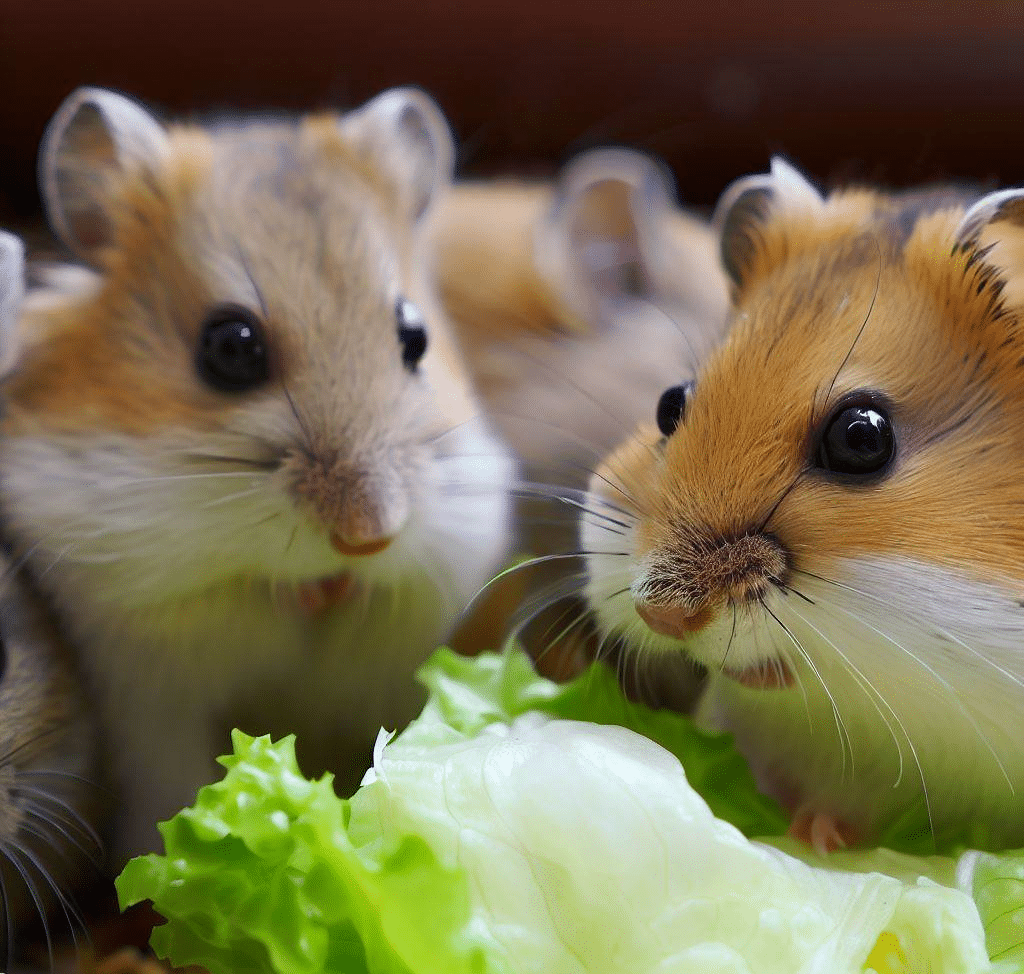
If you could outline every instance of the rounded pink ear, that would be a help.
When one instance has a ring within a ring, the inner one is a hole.
[[[602,149],[583,154],[571,162],[560,175],[550,216],[539,226],[536,242],[536,259],[541,275],[555,286],[574,307],[589,320],[604,318],[609,307],[640,298],[649,298],[658,291],[659,265],[667,257],[665,226],[674,208],[672,181],[664,167],[650,157],[624,149]]]
[[[111,192],[127,171],[142,167],[155,168],[166,150],[166,133],[160,124],[140,106],[124,96],[102,89],[84,87],[78,89],[64,101],[47,127],[41,143],[38,168],[41,197],[52,229],[71,250],[90,263],[96,263],[96,253],[109,242],[111,233],[109,209]]]
[[[713,220],[721,235],[721,256],[724,269],[737,288],[742,288],[747,281],[759,246],[759,239],[763,228],[777,212],[820,212],[824,207],[824,199],[820,192],[790,164],[777,155],[772,159],[770,172],[742,178],[730,185],[719,200]]]
[[[393,88],[377,96],[360,108],[343,116],[340,122],[342,132],[375,169],[387,177],[411,219],[417,221],[425,214],[440,190],[451,182],[455,155],[454,141],[447,121],[435,101],[422,90],[412,87]]]

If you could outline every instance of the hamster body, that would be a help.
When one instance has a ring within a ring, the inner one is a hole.
[[[53,225],[94,270],[27,296],[15,367],[4,384],[0,495],[15,540],[58,608],[81,651],[102,711],[123,806],[115,851],[121,857],[155,847],[155,823],[191,801],[197,787],[216,776],[215,756],[229,749],[228,729],[236,725],[254,733],[297,733],[300,756],[309,772],[333,769],[350,788],[368,764],[374,734],[414,716],[421,699],[411,674],[504,555],[511,462],[483,423],[419,256],[419,238],[432,200],[446,184],[452,148],[446,125],[432,102],[419,92],[394,89],[348,115],[311,117],[292,122],[253,121],[212,129],[160,125],[135,103],[109,92],[82,88],[58,112],[41,149],[42,190]]]
[[[533,184],[512,180],[457,184],[440,208],[433,246],[441,299],[457,329],[485,408],[521,460],[529,494],[517,505],[519,550],[535,556],[560,556],[578,550],[577,521],[586,517],[576,496],[568,505],[542,498],[553,481],[564,489],[583,489],[596,464],[632,431],[646,413],[638,389],[658,390],[682,374],[693,374],[699,359],[721,335],[728,305],[727,283],[718,262],[717,236],[708,224],[676,206],[669,181],[654,160],[631,151],[614,149],[589,152],[572,161],[554,183]],[[572,610],[560,605],[540,619],[527,643],[552,675],[565,675],[569,657],[549,645],[566,626],[584,636],[586,629],[571,626]],[[568,559],[558,557],[528,569],[534,607],[580,587]],[[597,647],[581,653],[577,644],[570,654],[578,667]]]
[[[795,830],[825,847],[852,838],[869,840],[904,813],[926,815],[936,834],[977,826],[991,845],[1024,843],[1024,756],[1018,730],[1024,717],[1024,294],[1024,225],[1020,190],[971,199],[952,191],[898,196],[849,189],[824,198],[787,164],[776,160],[769,175],[739,181],[720,203],[723,260],[733,286],[733,309],[726,341],[703,365],[694,384],[669,387],[651,410],[658,418],[608,458],[591,484],[591,499],[626,525],[623,535],[586,523],[583,546],[590,550],[588,596],[603,632],[622,634],[639,653],[692,655],[712,673],[701,711],[716,726],[732,731],[764,787],[793,808]]]
[[[0,555],[0,890],[0,962],[7,960],[7,971],[13,954],[26,950],[34,921],[60,928],[56,917],[47,922],[47,914],[62,914],[70,925],[79,923],[71,906],[73,891],[100,859],[99,835],[104,807],[99,786],[98,742],[80,677],[75,671],[71,655],[37,594],[6,553]],[[14,238],[0,232],[0,326],[6,331],[21,299],[23,262],[20,245]]]

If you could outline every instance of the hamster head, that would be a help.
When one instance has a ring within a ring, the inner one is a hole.
[[[621,637],[637,651],[690,655],[715,674],[711,708],[777,790],[824,805],[867,828],[877,823],[898,784],[924,792],[934,824],[963,810],[962,787],[943,795],[958,760],[972,758],[979,788],[968,801],[1004,809],[1024,778],[1014,727],[1024,715],[1024,479],[1024,308],[1015,291],[1024,226],[1020,193],[995,194],[972,205],[953,192],[892,196],[848,190],[824,198],[788,165],[776,160],[771,174],[736,183],[720,204],[723,261],[732,281],[733,308],[727,340],[704,362],[694,383],[680,383],[651,398],[652,423],[609,457],[590,484],[592,516],[583,526],[583,547],[589,554],[588,598],[605,633]]]
[[[393,581],[411,564],[437,565],[439,585],[471,593],[500,551],[507,463],[478,423],[459,357],[421,271],[419,240],[433,201],[448,183],[452,157],[451,135],[436,105],[420,91],[393,89],[346,116],[322,115],[291,121],[254,120],[212,127],[162,126],[138,105],[112,92],[83,88],[68,99],[46,132],[40,159],[41,187],[51,222],[68,245],[96,270],[91,285],[30,297],[19,330],[26,344],[6,385],[4,490],[16,532],[42,539],[44,558],[112,577],[109,595],[132,604],[173,597],[238,578],[300,584],[346,572],[369,581]]]

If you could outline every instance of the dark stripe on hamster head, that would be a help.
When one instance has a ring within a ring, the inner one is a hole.
[[[964,209],[987,191],[981,187],[932,186],[900,192],[889,197],[881,197],[874,214],[880,230],[895,252],[901,252],[913,234],[921,218],[941,210]]]

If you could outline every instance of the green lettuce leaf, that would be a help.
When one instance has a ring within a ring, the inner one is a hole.
[[[334,798],[329,777],[309,783],[298,774],[291,740],[275,744],[236,733],[224,780],[201,790],[195,805],[161,826],[167,853],[132,861],[117,882],[123,906],[149,897],[169,922],[153,934],[158,954],[221,972],[367,974],[754,974],[965,972],[989,971],[985,945],[1009,964],[1017,957],[1007,916],[1024,904],[1020,879],[1000,857],[970,859],[970,872],[948,856],[923,859],[888,851],[849,853],[823,860],[781,837],[786,820],[776,805],[758,795],[749,772],[726,737],[701,733],[679,715],[651,711],[624,699],[612,674],[599,666],[565,687],[538,678],[526,656],[517,651],[468,659],[441,650],[420,673],[431,694],[423,714],[393,741],[382,735],[363,785],[348,802]],[[774,834],[776,848],[744,837]]]

